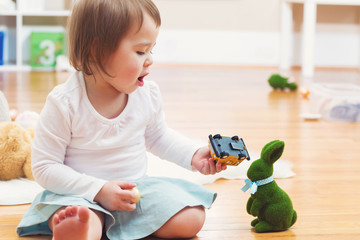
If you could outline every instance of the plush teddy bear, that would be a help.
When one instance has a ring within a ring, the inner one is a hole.
[[[256,217],[258,217],[251,222],[251,226],[255,227],[255,232],[261,233],[263,232],[284,231],[291,227],[297,221],[297,214],[293,207],[291,199],[276,183],[273,178],[273,164],[281,157],[285,145],[283,141],[275,140],[265,145],[262,150],[260,159],[253,162],[250,166],[247,173],[248,178],[245,182],[246,184],[242,189],[244,192],[250,188],[251,195],[247,203],[246,209],[249,214]]]
[[[31,170],[31,145],[33,137],[34,132],[33,128],[25,129],[18,124],[11,122],[0,122],[0,180],[8,180],[25,177],[29,179],[34,179]]]
[[[290,83],[289,78],[284,77],[279,74],[273,74],[269,77],[268,82],[272,88],[273,87],[275,89],[279,89],[284,90],[287,88],[292,91],[297,89],[297,85],[295,82],[291,82]]]
[[[38,113],[26,111],[14,117],[14,121],[12,121],[8,103],[4,95],[0,90],[0,181],[15,179],[25,177],[32,180],[34,179],[31,170],[31,146],[34,135],[34,131],[39,115]]]

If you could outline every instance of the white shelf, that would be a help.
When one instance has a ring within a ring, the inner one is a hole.
[[[294,3],[310,3],[326,5],[347,5],[356,6],[360,6],[360,0],[284,0],[285,2]]]
[[[317,14],[317,5],[345,5],[360,6],[360,0],[283,0],[281,6],[281,42],[280,65],[280,69],[287,70],[289,69],[291,64],[290,54],[293,50],[291,45],[293,30],[293,9],[291,5],[294,3],[299,3],[303,4],[303,14],[302,47],[301,52],[302,60],[301,64],[302,70],[302,76],[308,79],[313,78],[314,74],[314,61],[316,24]]]
[[[23,16],[33,16],[42,17],[40,16],[49,17],[47,16],[54,17],[58,17],[56,16],[62,17],[66,17],[70,15],[70,10],[61,10],[59,11],[20,11],[20,13],[19,14]]]
[[[330,5],[347,5],[358,6],[360,5],[360,1],[358,0],[315,0],[316,5],[317,4]]]
[[[0,71],[16,71],[18,70],[18,66],[17,66],[14,64],[11,65],[11,64],[7,65],[0,65]]]
[[[14,10],[8,11],[4,11],[0,10],[0,16],[16,16],[18,13],[18,11]]]
[[[30,2],[22,2],[25,1],[30,1],[28,0],[16,0],[17,10],[11,10],[7,11],[3,10],[0,10],[0,17],[12,19],[11,28],[8,28],[7,21],[5,20],[5,31],[7,31],[6,29],[11,30],[15,36],[11,42],[6,45],[8,52],[12,52],[11,58],[13,61],[9,63],[5,62],[5,65],[0,65],[0,71],[27,71],[36,70],[29,66],[27,61],[25,60],[23,52],[28,50],[26,39],[26,37],[29,31],[33,27],[37,28],[36,26],[32,26],[26,25],[26,21],[30,18],[34,19],[44,17],[54,17],[52,18],[62,17],[66,18],[71,14],[71,10],[27,10],[25,6],[21,4],[25,3],[27,4]],[[53,68],[45,68],[42,70],[53,70]],[[70,4],[71,0],[64,0]],[[55,28],[63,25],[54,25]],[[51,5],[53,9],[55,5]],[[64,6],[59,8],[64,8],[65,4]],[[27,20],[24,20],[25,16]],[[4,25],[2,22],[0,25]],[[16,56],[13,56],[15,52]],[[25,59],[27,58],[25,53]],[[3,57],[6,59],[9,57]]]

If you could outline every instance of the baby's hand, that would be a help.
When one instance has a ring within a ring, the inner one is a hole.
[[[95,197],[94,201],[99,203],[101,206],[110,211],[119,210],[132,211],[136,209],[136,204],[132,201],[137,197],[134,193],[128,190],[133,188],[137,185],[131,182],[115,181],[110,181],[104,184],[104,185]]]
[[[220,172],[224,170],[226,170],[227,166],[226,165],[219,162],[215,163],[214,159],[211,158],[211,155],[209,150],[207,146],[205,146],[198,149],[193,156],[191,164],[193,168],[197,170],[201,173],[205,175],[209,175],[210,174],[212,175]]]

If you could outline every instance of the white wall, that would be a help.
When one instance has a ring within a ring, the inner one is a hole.
[[[163,22],[157,45],[154,51],[154,57],[157,62],[168,63],[226,64],[241,65],[254,65],[277,66],[279,61],[280,31],[280,0],[154,0],[161,12]],[[360,8],[351,6],[319,6],[316,30],[315,53],[315,66],[358,67],[359,63],[359,38],[360,34],[359,13]],[[295,50],[292,54],[293,65],[300,65],[300,60],[302,17],[303,12],[301,3],[293,6],[295,34],[293,44]]]
[[[277,66],[279,61],[280,32],[280,6],[281,0],[154,0],[162,15],[162,26],[157,45],[154,51],[154,57],[157,62],[166,63],[181,63],[253,65]],[[360,31],[359,14],[360,8],[351,6],[319,6],[316,30],[315,57],[315,66],[358,67],[360,58],[359,41]],[[300,65],[301,34],[303,9],[301,4],[295,4],[293,8],[295,34],[293,43],[295,51],[292,53],[293,65]],[[67,6],[71,0],[65,0]],[[51,5],[52,1],[47,1],[47,5]]]
[[[260,66],[277,66],[279,63],[279,57],[280,41],[279,32],[232,31],[230,30],[223,31],[219,30],[193,30],[165,29],[160,32],[157,44],[154,50],[154,57],[155,61],[161,63],[202,64]],[[360,50],[359,47],[359,33],[323,32],[317,32],[315,42],[315,66],[326,67],[340,67],[351,68],[360,66],[359,57]],[[301,61],[301,33],[295,33],[293,42],[294,50],[291,57],[293,66],[299,66]]]

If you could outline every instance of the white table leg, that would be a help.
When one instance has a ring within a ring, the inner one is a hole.
[[[293,46],[293,21],[292,8],[292,4],[283,0],[281,3],[281,25],[280,46],[280,61],[279,66],[281,70],[289,70],[291,66],[291,59],[293,51],[292,52]]]
[[[317,5],[311,0],[307,0],[304,4],[304,8],[303,31],[303,36],[302,43],[303,41],[302,52],[302,75],[305,77],[313,77],[314,73],[314,53],[315,37],[315,33]]]
[[[16,17],[16,64],[19,69],[20,69],[23,63],[22,48],[22,35],[23,21],[23,17],[18,15]]]

